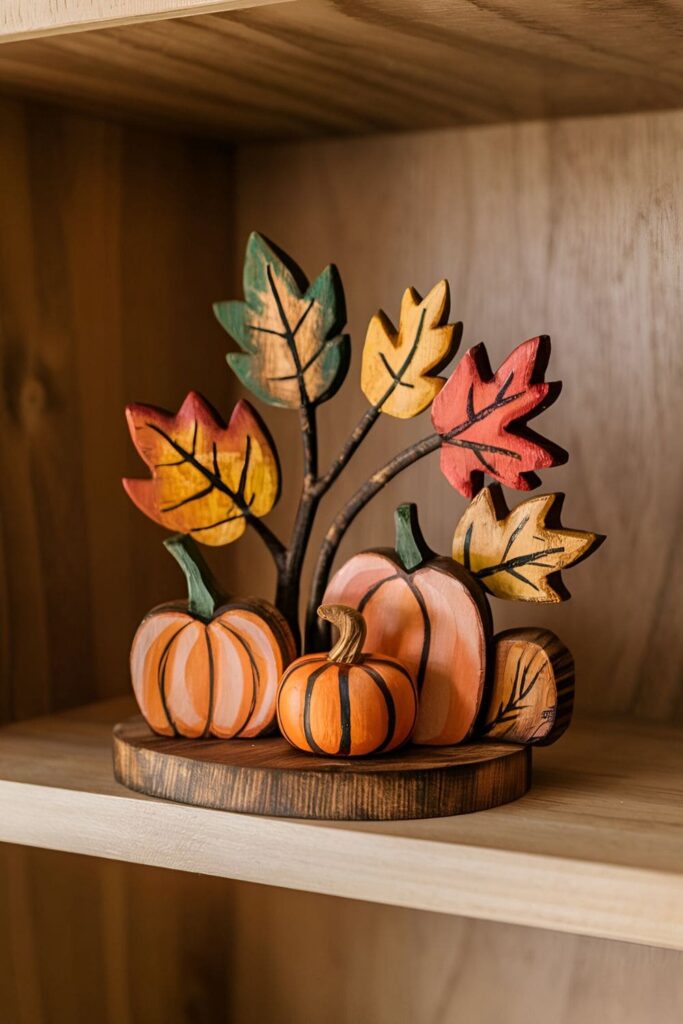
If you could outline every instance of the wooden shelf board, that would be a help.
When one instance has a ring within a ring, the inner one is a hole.
[[[131,792],[114,782],[111,765],[111,726],[134,711],[130,700],[117,700],[0,729],[0,840],[370,901],[570,932],[683,949],[683,731],[663,727],[595,721],[575,725],[557,747],[535,752],[536,766],[532,791],[518,802],[483,813],[453,818],[387,823],[318,823],[237,815],[157,801]]]
[[[31,0],[31,4],[18,0],[6,0],[0,11],[0,41],[4,42],[43,37],[64,33],[84,31],[187,16],[242,9],[291,0],[56,0]]]
[[[399,130],[680,107],[683,103],[683,70],[679,42],[683,29],[683,9],[669,10],[664,18],[654,5],[624,0],[606,6],[582,0],[549,5],[541,0],[507,0],[487,6],[463,0],[291,0],[280,2],[201,3],[197,0],[62,0],[41,0],[32,4],[11,2],[0,23],[0,74],[0,88],[68,103],[88,110],[235,139],[289,138]]]

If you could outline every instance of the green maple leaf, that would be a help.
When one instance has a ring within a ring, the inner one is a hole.
[[[244,301],[219,302],[214,305],[214,312],[219,322],[241,348],[241,352],[227,354],[227,361],[242,383],[254,394],[269,404],[287,408],[315,405],[328,399],[339,389],[348,369],[350,354],[349,337],[341,332],[346,320],[344,296],[340,278],[335,266],[329,264],[310,285],[298,266],[286,255],[256,232],[250,235],[246,250],[243,275]]]

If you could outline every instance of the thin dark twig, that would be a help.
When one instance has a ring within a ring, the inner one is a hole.
[[[379,401],[369,406],[349,436],[326,473],[317,480],[316,487],[322,497],[336,480],[346,466],[381,414],[382,408],[397,387],[403,384],[403,377],[415,357],[423,331],[425,316],[425,311],[423,310],[416,330],[415,337],[405,358],[398,370],[394,371],[385,363],[390,380],[386,390]]]

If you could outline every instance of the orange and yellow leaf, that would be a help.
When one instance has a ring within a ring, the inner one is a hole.
[[[268,515],[278,498],[280,489],[280,471],[276,450],[265,425],[247,400],[237,402],[227,427],[208,402],[195,392],[190,391],[177,415],[147,405],[135,404],[127,407],[126,413],[131,436],[137,450],[151,470],[151,479],[123,479],[124,487],[135,504],[151,519],[172,531],[189,534],[202,543],[215,546],[230,543],[242,535],[250,518]]]

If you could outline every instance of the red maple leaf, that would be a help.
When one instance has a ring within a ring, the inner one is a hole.
[[[526,423],[552,404],[560,393],[561,383],[545,383],[544,376],[550,352],[550,338],[543,336],[523,342],[511,353],[494,376],[484,345],[478,345],[467,352],[433,403],[432,420],[436,431],[442,438],[440,461],[442,471],[452,486],[471,499],[482,487],[486,473],[515,490],[530,490],[541,482],[533,471],[565,463],[568,456],[564,450],[529,429]]]

